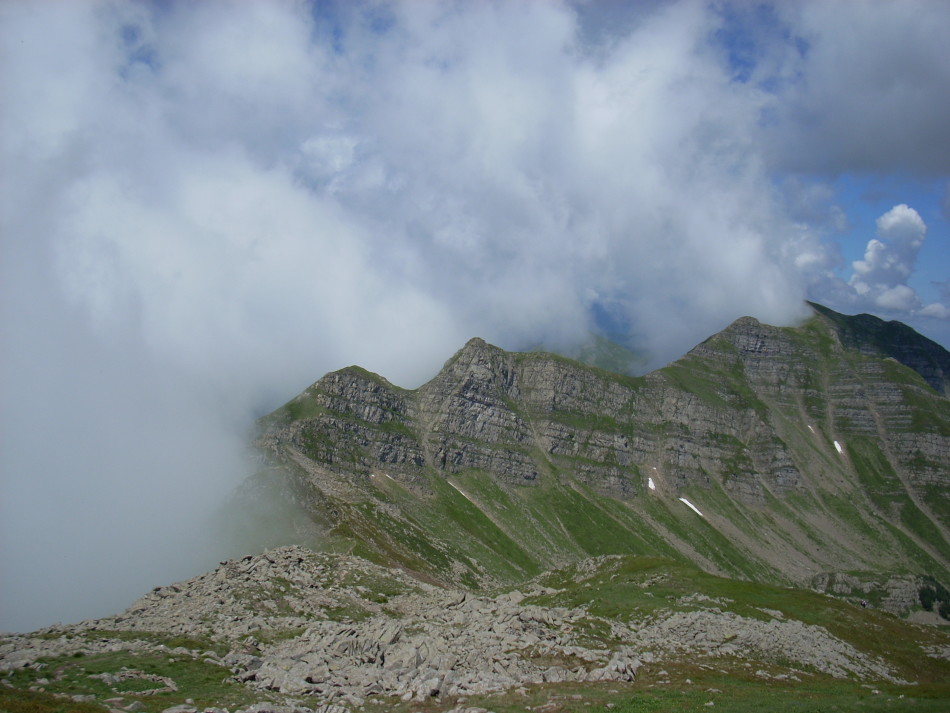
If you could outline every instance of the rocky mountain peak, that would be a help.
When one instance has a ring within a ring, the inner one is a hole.
[[[690,351],[687,356],[707,356],[714,352],[725,350],[734,352],[743,357],[768,354],[775,356],[791,353],[786,340],[781,337],[781,331],[773,326],[764,324],[752,316],[745,316],[736,320],[720,332],[712,336]]]
[[[500,360],[504,360],[505,352],[500,348],[490,344],[481,338],[475,337],[469,340],[453,357],[449,359],[443,367],[443,371],[453,371],[457,373],[467,373],[474,372],[487,379],[494,370]]]
[[[463,348],[447,361],[442,370],[434,379],[421,388],[424,393],[434,393],[447,396],[453,391],[467,400],[489,404],[499,398],[504,398],[515,389],[515,374],[513,369],[511,356],[503,350],[477,337],[469,340]]]

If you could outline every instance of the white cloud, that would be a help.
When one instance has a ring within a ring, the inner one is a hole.
[[[851,311],[865,311],[918,324],[925,324],[934,334],[943,334],[946,328],[932,322],[950,319],[950,307],[938,301],[924,305],[915,289],[908,284],[917,266],[919,252],[926,238],[927,226],[917,211],[905,204],[898,204],[877,219],[877,237],[869,240],[862,259],[853,262],[851,275],[847,282],[832,275],[832,267],[816,259],[809,291],[834,307]]]
[[[874,296],[874,304],[881,309],[893,312],[910,312],[920,303],[916,293],[913,289],[906,285],[901,284],[890,287],[886,287],[877,292]]]
[[[855,301],[858,281],[893,310],[909,304],[900,270],[913,264],[913,219],[894,214],[851,287],[828,276],[840,258],[822,239],[844,224],[826,181],[773,175],[797,139],[804,166],[841,136],[823,114],[815,143],[807,140],[808,120],[860,67],[868,52],[859,41],[829,49],[852,25],[872,39],[891,36],[856,9],[826,18],[820,4],[785,14],[791,29],[774,37],[808,36],[812,49],[802,57],[791,40],[763,53],[748,81],[740,81],[716,35],[726,21],[719,9],[694,1],[621,6],[550,3],[142,3],[85,0],[68,3],[0,3],[3,97],[0,309],[5,348],[3,418],[3,507],[29,515],[51,491],[72,494],[77,476],[84,483],[87,515],[70,512],[68,497],[51,510],[45,541],[29,550],[34,570],[8,549],[30,541],[29,517],[6,518],[3,582],[56,568],[55,541],[99,518],[101,543],[122,536],[125,552],[166,552],[159,544],[184,519],[196,527],[203,508],[177,513],[169,493],[206,484],[190,501],[211,502],[240,475],[238,445],[252,414],[273,407],[330,369],[357,362],[409,387],[421,382],[470,336],[479,335],[509,347],[574,340],[586,334],[598,309],[624,324],[660,361],[674,357],[743,313],[781,324],[800,318],[805,294],[838,294]],[[919,13],[905,12],[899,28],[902,76],[915,57],[943,62],[943,41],[930,40]],[[927,91],[903,104],[915,127],[944,101],[931,92],[943,64],[920,75]],[[150,503],[152,525],[142,532],[108,507],[118,487],[122,512],[138,501]],[[47,438],[46,404],[61,403],[57,434],[82,421],[73,438]],[[902,138],[896,158],[874,144],[874,165],[904,157],[928,167]],[[73,555],[77,570],[99,555],[78,540]],[[140,577],[125,581],[123,592],[154,585]],[[890,98],[874,111],[893,119]]]
[[[848,284],[853,290],[859,304],[873,310],[882,310],[890,314],[917,314],[928,317],[938,317],[942,312],[936,303],[924,311],[920,309],[921,302],[915,290],[906,284],[915,268],[919,251],[926,237],[927,227],[918,212],[904,204],[899,204],[877,219],[877,238],[869,240],[863,259],[852,263],[853,273]]]
[[[950,320],[950,308],[941,303],[931,303],[926,305],[919,310],[919,315],[923,317],[932,318],[942,320]]]
[[[894,207],[879,218],[876,222],[879,234],[893,244],[898,245],[905,249],[913,251],[919,249],[926,235],[926,225],[918,213],[904,203]],[[914,260],[917,252],[911,252],[909,257]]]

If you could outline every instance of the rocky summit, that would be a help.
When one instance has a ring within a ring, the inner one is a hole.
[[[813,306],[813,316],[801,326],[778,328],[744,317],[663,369],[641,376],[615,373],[547,352],[508,352],[476,338],[469,341],[431,381],[411,391],[355,366],[333,372],[260,421],[255,443],[262,466],[232,503],[232,519],[285,543],[220,563],[211,573],[149,591],[120,615],[0,637],[0,710],[287,713],[572,711],[751,710],[766,701],[808,701],[811,709],[943,711],[950,692],[950,498],[950,353],[902,325]]]

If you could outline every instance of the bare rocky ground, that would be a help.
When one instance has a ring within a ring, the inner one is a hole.
[[[319,554],[294,545],[223,563],[215,571],[147,593],[121,615],[0,638],[0,672],[38,665],[40,658],[122,651],[160,651],[220,666],[228,675],[252,688],[277,694],[283,704],[260,704],[240,709],[245,713],[265,711],[317,711],[324,713],[364,710],[394,702],[462,701],[471,696],[503,691],[514,693],[539,684],[581,682],[634,683],[638,669],[688,657],[698,660],[732,659],[762,668],[778,660],[805,676],[820,672],[834,677],[898,682],[887,663],[864,654],[821,627],[787,619],[781,612],[764,610],[762,618],[744,617],[723,609],[724,602],[699,595],[680,598],[678,610],[660,610],[641,620],[624,621],[593,616],[584,608],[538,606],[528,600],[557,592],[537,584],[491,597],[436,586],[352,556]],[[154,691],[176,690],[175,680],[126,669],[105,675],[112,682],[131,677],[154,682]],[[207,642],[207,648],[167,647],[171,639]],[[170,713],[199,710],[186,704],[166,709]],[[586,569],[601,567],[611,558],[597,558]],[[946,658],[948,650],[933,653]]]

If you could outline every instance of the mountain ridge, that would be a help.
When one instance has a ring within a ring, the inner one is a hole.
[[[804,583],[824,573],[838,571],[915,572],[946,580],[950,563],[950,512],[938,502],[950,482],[950,402],[939,393],[950,354],[914,331],[872,324],[876,330],[862,332],[867,316],[851,318],[814,305],[814,316],[800,327],[774,327],[742,317],[667,366],[639,377],[616,374],[549,353],[507,352],[475,337],[450,357],[437,375],[415,390],[406,390],[355,366],[331,372],[262,422],[258,447],[291,475],[314,520],[381,561],[409,563],[434,576],[469,585],[512,580],[583,556],[632,552],[682,556],[712,572],[768,581]],[[680,506],[681,496],[699,505],[702,519]],[[880,333],[897,334],[903,342],[882,348]]]
[[[842,340],[865,353],[886,355],[917,371],[934,390],[945,396],[950,396],[950,353],[941,345],[918,333],[909,326],[895,320],[885,321],[873,315],[863,314],[847,317],[816,303],[809,302],[809,307],[839,325]]]

